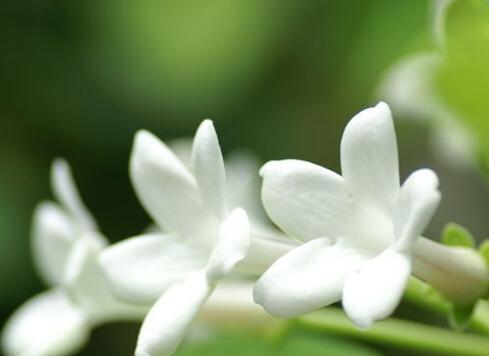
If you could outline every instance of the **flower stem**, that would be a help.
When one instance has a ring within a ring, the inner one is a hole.
[[[365,331],[354,326],[341,310],[329,307],[309,314],[296,319],[298,324],[307,329],[350,337],[379,344],[402,347],[407,349],[448,355],[487,356],[489,348],[489,339],[479,335],[458,333],[437,327],[396,319],[390,319],[378,322]]]

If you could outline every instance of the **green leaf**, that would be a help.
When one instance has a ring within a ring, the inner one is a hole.
[[[191,342],[184,345],[176,352],[176,356],[195,356],[200,355],[227,356],[231,355],[236,356],[294,356],[299,355],[318,356],[354,355],[357,356],[379,356],[379,353],[365,346],[335,338],[315,335],[309,335],[294,333],[283,339],[283,342],[278,343],[270,342],[255,335],[227,331],[218,333],[205,340]]]
[[[448,320],[450,325],[453,329],[461,331],[467,328],[469,325],[473,312],[475,308],[475,303],[470,306],[459,307],[461,306],[454,306],[451,310],[448,316]]]
[[[467,229],[460,225],[455,223],[448,223],[445,227],[442,234],[442,241],[445,245],[457,247],[461,247],[474,248],[475,246],[475,242],[473,237],[471,233]]]

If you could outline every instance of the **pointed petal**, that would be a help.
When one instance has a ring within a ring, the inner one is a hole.
[[[131,156],[130,167],[130,172],[132,183],[141,202],[149,214],[164,230],[176,235],[191,235],[200,234],[208,215],[203,206],[201,198],[194,178],[188,170],[163,142],[147,131],[139,131],[136,135]]]
[[[181,342],[185,335],[190,325],[212,292],[213,287],[208,284],[205,273],[201,272],[193,275],[183,282],[175,285],[168,290],[156,303],[151,309],[144,321],[140,332],[137,344],[136,355],[141,356],[157,355],[162,356],[172,354]]]
[[[152,303],[157,300],[166,289],[172,284],[182,280],[195,270],[205,268],[206,256],[191,248],[185,243],[171,236],[156,234],[149,234],[128,239],[111,246],[102,252],[100,260],[105,274],[114,293],[123,300],[134,303],[147,304]]]
[[[344,310],[357,326],[364,328],[369,327],[374,321],[386,318],[392,314],[399,303],[401,299],[411,271],[411,265],[410,260],[406,255],[394,252],[390,250],[386,250],[378,256],[366,263],[360,271],[352,273],[346,279],[342,300]]]
[[[225,191],[225,186],[226,182],[223,158],[219,144],[217,134],[211,120],[204,120],[199,127],[196,133],[193,144],[192,153],[192,166],[204,203],[208,205],[221,220],[227,215],[227,209]]]
[[[262,195],[262,200],[266,211],[272,220],[282,229],[289,234],[305,242],[320,237],[328,236],[334,238],[347,235],[348,225],[345,220],[349,214],[351,201],[349,193],[342,177],[335,173],[312,163],[298,160],[283,160],[281,161],[272,161],[265,164],[259,172],[263,178]]]
[[[63,210],[58,205],[48,202],[40,204],[35,211],[33,220],[32,241],[32,247],[34,259],[37,267],[44,280],[50,285],[57,285],[63,282],[67,259],[75,240],[75,232],[72,225],[71,220]]]
[[[95,220],[83,203],[75,184],[71,170],[67,162],[63,159],[58,158],[53,162],[51,170],[51,183],[54,195],[59,202],[72,214],[80,228],[87,230],[98,230],[97,225]]]
[[[344,132],[341,144],[341,158],[342,174],[355,199],[375,204],[381,209],[387,211],[393,207],[399,191],[399,173],[396,137],[390,109],[386,104],[381,102],[376,106],[364,110],[351,119]]]
[[[357,269],[369,256],[340,244],[331,245],[329,239],[324,238],[311,241],[296,248],[277,260],[264,274],[257,282],[254,293],[255,302],[263,306],[268,313],[279,317],[293,317],[307,313],[340,300],[345,278],[352,271]]]
[[[63,291],[53,289],[33,297],[16,310],[7,322],[3,330],[2,339],[3,350],[9,355],[31,355],[44,356],[74,354],[87,340],[89,331],[87,322],[82,312],[73,305]]]
[[[428,224],[432,217],[441,199],[441,195],[438,189],[438,179],[436,173],[428,169],[420,169],[411,174],[402,186],[399,198],[394,210],[394,234],[396,241],[394,248],[399,251],[410,252],[413,246]]]
[[[213,250],[211,253],[208,264],[206,269],[207,277],[210,281],[216,281],[227,276],[232,270],[236,264],[244,259],[248,253],[250,245],[250,224],[246,212],[240,208],[235,208],[229,215],[220,226],[219,233],[219,237]]]

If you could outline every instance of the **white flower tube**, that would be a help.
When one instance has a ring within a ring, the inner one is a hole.
[[[437,175],[429,169],[415,170],[400,187],[396,138],[390,110],[384,102],[365,110],[354,117],[346,127],[341,144],[341,158],[342,176],[312,163],[295,160],[272,161],[266,164],[261,171],[263,182],[262,197],[265,209],[273,221],[287,233],[303,242],[301,246],[279,258],[259,280],[255,289],[255,300],[273,315],[284,317],[297,316],[341,300],[346,313],[358,326],[367,327],[375,321],[389,316],[398,305],[411,272],[414,258],[414,273],[459,303],[473,302],[482,296],[488,285],[487,271],[481,258],[472,259],[453,249],[432,242],[420,237],[431,218],[440,200]]]

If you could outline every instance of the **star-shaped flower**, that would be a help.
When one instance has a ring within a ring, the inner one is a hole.
[[[39,205],[34,213],[32,244],[35,261],[41,276],[51,288],[27,301],[9,318],[2,335],[2,345],[5,352],[9,355],[21,356],[26,355],[59,355],[72,353],[82,346],[87,340],[92,327],[104,321],[137,317],[144,311],[139,307],[131,307],[115,300],[108,289],[98,264],[98,255],[107,242],[98,230],[96,222],[83,204],[74,184],[69,167],[65,161],[58,159],[53,164],[51,172],[52,188],[59,203],[51,202],[44,202]]]
[[[290,245],[263,238],[253,237],[247,213],[240,207],[230,209],[227,201],[224,163],[215,130],[210,120],[205,120],[198,129],[193,142],[190,166],[180,159],[162,142],[147,131],[139,131],[136,136],[130,164],[131,179],[140,200],[161,231],[129,239],[109,248],[102,256],[101,260],[114,292],[123,300],[148,305],[154,304],[143,322],[136,349],[136,355],[164,355],[172,353],[178,346],[190,324],[213,291],[218,281],[237,272],[259,273],[266,269],[275,259],[289,249]],[[250,249],[255,252],[245,259]]]
[[[296,160],[271,161],[260,170],[263,177],[262,199],[265,209],[273,221],[287,233],[304,243],[278,259],[257,283],[254,294],[255,300],[273,315],[284,317],[297,316],[341,300],[346,313],[358,326],[366,327],[376,320],[389,316],[398,305],[410,274],[414,245],[430,220],[440,200],[437,176],[431,170],[421,169],[411,174],[400,188],[396,137],[390,111],[386,103],[380,103],[375,107],[364,110],[354,117],[346,127],[341,144],[341,158],[342,176],[312,163]]]

